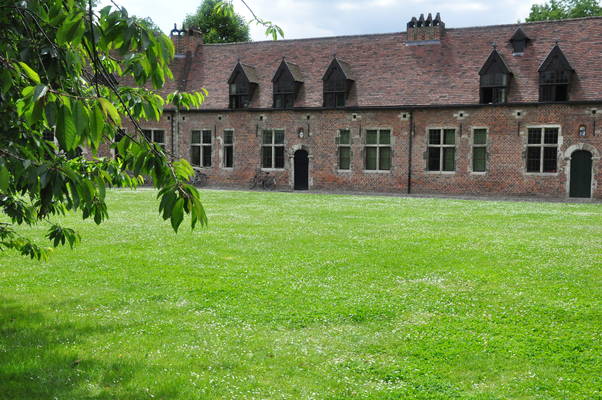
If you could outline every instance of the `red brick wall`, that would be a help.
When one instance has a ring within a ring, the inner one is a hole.
[[[486,107],[463,109],[426,109],[413,111],[414,129],[412,152],[412,193],[462,194],[566,197],[568,192],[566,151],[571,145],[582,144],[591,145],[602,154],[602,110],[594,117],[589,106],[558,105],[516,107]],[[282,188],[292,187],[293,149],[304,148],[310,153],[310,189],[370,191],[406,193],[407,189],[409,132],[410,128],[409,112],[397,110],[351,112],[339,110],[306,112],[298,111],[199,113],[183,113],[180,117],[180,156],[189,159],[191,131],[197,129],[210,129],[213,133],[212,167],[201,169],[207,174],[211,185],[246,187],[261,163],[261,135],[263,129],[285,129],[285,169],[269,172],[277,177],[277,184]],[[525,172],[525,150],[527,127],[535,125],[558,125],[560,129],[558,160],[558,172],[551,174],[529,174]],[[449,173],[426,172],[427,131],[428,127],[448,127],[456,129],[456,171]],[[392,170],[388,172],[364,172],[363,147],[366,129],[383,128],[390,129],[392,134]],[[472,145],[472,130],[475,126],[488,128],[488,167],[485,173],[471,173]],[[338,171],[336,138],[338,129],[350,129],[353,139],[351,172]],[[234,169],[223,169],[223,129],[234,129]],[[143,124],[143,127],[160,127],[166,131],[166,143],[169,150],[171,143],[171,123],[166,117],[158,124]],[[602,181],[601,160],[594,160],[594,182]],[[587,137],[578,137],[579,125],[586,125]],[[602,198],[602,185],[597,185],[593,197]],[[597,117],[596,136],[593,135],[593,119]],[[304,137],[298,138],[298,129],[303,127]],[[520,109],[521,117],[514,115]]]

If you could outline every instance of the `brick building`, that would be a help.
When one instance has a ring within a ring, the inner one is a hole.
[[[258,171],[270,172],[280,188],[345,190],[414,193],[525,195],[529,196],[602,198],[602,171],[600,158],[602,139],[602,17],[557,21],[451,29],[438,18],[429,16],[407,22],[407,31],[399,33],[226,44],[203,44],[202,37],[192,31],[172,31],[178,54],[173,66],[175,80],[168,83],[165,91],[208,89],[209,95],[200,109],[179,112],[168,110],[160,122],[144,124],[149,138],[164,143],[167,150],[188,160],[208,176],[209,185],[245,187]]]

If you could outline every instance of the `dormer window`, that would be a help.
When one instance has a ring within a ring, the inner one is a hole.
[[[335,57],[328,68],[323,78],[324,97],[323,102],[324,107],[332,108],[345,106],[353,81],[350,76],[350,68],[348,64],[340,60]]]
[[[547,102],[560,102],[569,100],[569,88],[574,71],[558,45],[556,45],[539,68],[540,80],[540,101]]]
[[[512,74],[506,65],[499,53],[494,49],[489,56],[479,73],[480,77],[480,104],[494,104],[505,103],[507,100],[508,89],[510,78]]]
[[[229,108],[233,109],[248,108],[258,83],[257,75],[253,67],[242,64],[239,62],[234,69],[228,81],[229,87]]]
[[[522,55],[527,45],[530,40],[521,28],[518,28],[513,35],[510,40],[513,48],[513,55]]]
[[[299,67],[293,64],[283,60],[280,65],[272,81],[273,83],[273,108],[293,108],[299,89],[303,82],[303,78],[300,71]]]

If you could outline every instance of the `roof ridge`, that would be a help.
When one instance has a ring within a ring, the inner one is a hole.
[[[327,36],[319,36],[313,37],[292,39],[266,40],[243,42],[221,43],[204,43],[203,46],[210,46],[214,47],[222,46],[243,45],[274,44],[300,41],[323,40],[327,39],[332,40],[346,38],[369,37],[398,35],[403,34],[407,34],[407,31],[399,31],[395,32],[371,33]],[[590,20],[602,20],[602,16],[590,16],[588,17],[572,18],[557,20],[534,21],[530,22],[522,22],[503,24],[486,25],[459,27],[450,28],[446,26],[445,31],[455,31],[477,29],[484,29],[508,27],[515,27],[519,28],[528,25],[554,24]]]

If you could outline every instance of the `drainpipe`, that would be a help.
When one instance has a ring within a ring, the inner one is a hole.
[[[408,144],[408,161],[407,184],[407,194],[411,194],[412,172],[412,148],[413,142],[414,120],[414,116],[411,110],[409,117],[410,117],[409,121]]]

